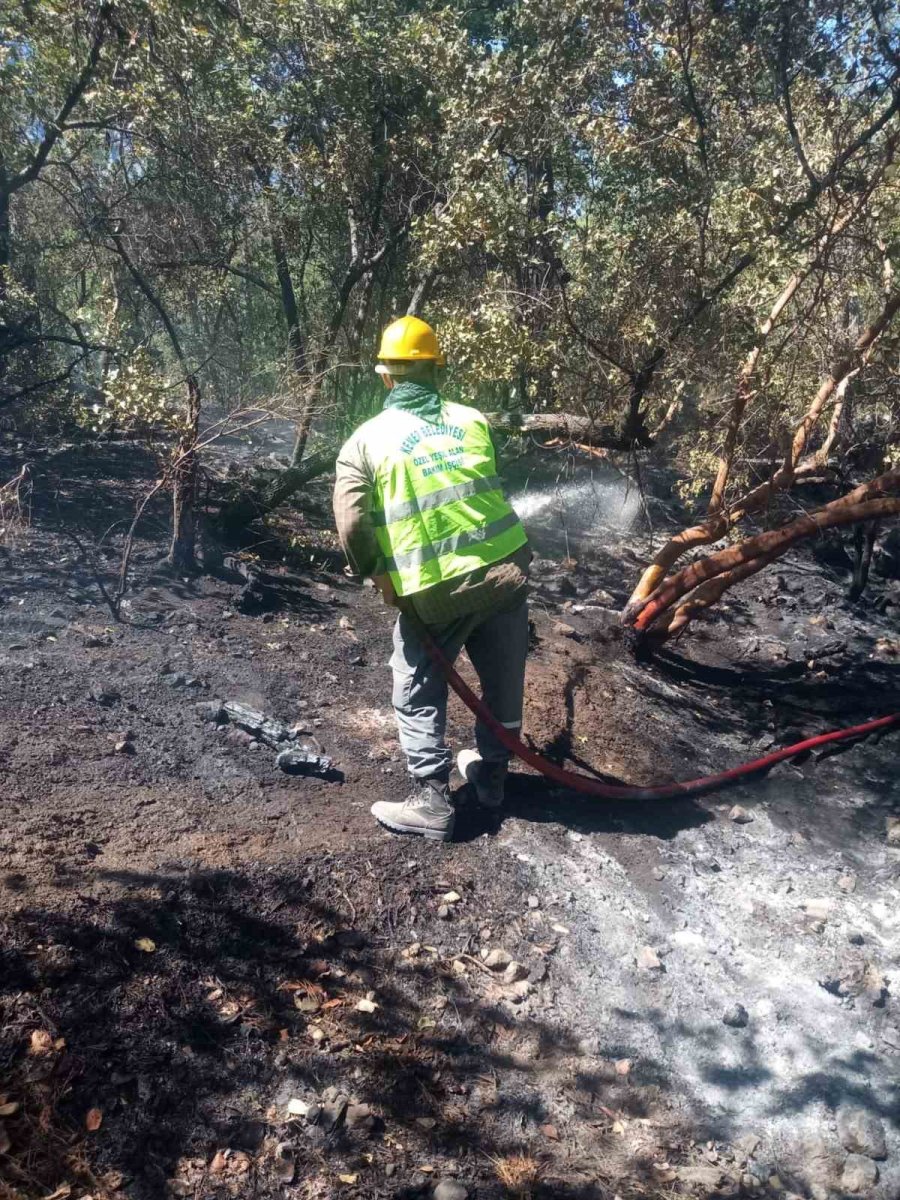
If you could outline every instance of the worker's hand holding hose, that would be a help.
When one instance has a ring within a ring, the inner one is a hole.
[[[373,585],[380,594],[387,605],[397,608],[401,607],[399,599],[391,581],[389,574],[387,573],[371,577]]]

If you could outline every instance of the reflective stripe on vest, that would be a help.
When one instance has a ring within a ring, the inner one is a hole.
[[[372,519],[375,526],[382,526],[414,515],[419,512],[440,507],[452,500],[464,499],[484,492],[502,489],[502,485],[498,476],[492,475],[477,478],[408,500],[391,503],[388,509],[373,512]]]
[[[411,595],[508,557],[528,540],[523,527],[504,496],[497,472],[490,430],[483,415],[471,407],[444,402],[439,422],[430,422],[405,410],[387,409],[362,429],[366,451],[376,470],[372,517],[379,548],[397,594]]]
[[[401,572],[409,568],[421,566],[433,560],[441,558],[487,540],[495,538],[519,524],[518,516],[511,509],[507,514],[490,523],[471,530],[462,531],[438,542],[433,542],[393,556],[387,560],[389,571]]]

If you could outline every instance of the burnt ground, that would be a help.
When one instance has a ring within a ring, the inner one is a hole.
[[[152,504],[137,536],[133,585],[121,622],[112,619],[97,582],[112,583],[133,504],[153,480],[152,465],[136,447],[37,449],[0,446],[0,479],[28,458],[35,472],[31,511],[8,532],[0,594],[0,1188],[5,1197],[424,1197],[453,1179],[472,1196],[841,1195],[851,1188],[835,1115],[847,1104],[865,1111],[887,1138],[871,1196],[895,1196],[900,1185],[900,891],[900,853],[886,833],[900,809],[897,737],[815,764],[780,767],[763,781],[695,802],[613,804],[582,800],[522,771],[511,780],[507,817],[494,835],[460,797],[458,839],[449,847],[390,837],[371,821],[370,803],[406,794],[389,701],[390,615],[371,593],[344,580],[328,526],[327,490],[316,490],[252,547],[270,567],[302,577],[277,613],[240,614],[235,577],[172,578],[161,566],[168,512]],[[610,473],[555,488],[529,487],[521,506],[537,547],[526,735],[549,753],[623,781],[646,783],[699,776],[823,730],[900,708],[897,585],[877,580],[860,605],[849,605],[842,573],[804,553],[743,588],[715,617],[648,667],[635,664],[621,644],[615,617],[648,551],[632,497]],[[280,774],[271,750],[235,728],[204,722],[198,703],[236,699],[301,728],[337,761],[342,783]],[[526,981],[510,986],[483,962],[497,948],[521,964]],[[463,746],[471,722],[453,699],[450,736]],[[662,499],[651,509],[657,527],[674,518]]]

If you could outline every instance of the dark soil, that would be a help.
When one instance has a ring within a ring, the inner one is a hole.
[[[373,594],[344,580],[328,526],[327,493],[314,492],[255,547],[269,569],[302,576],[277,612],[243,615],[234,604],[244,582],[237,576],[174,578],[162,567],[167,508],[152,505],[137,534],[133,584],[118,622],[102,599],[98,579],[113,588],[124,528],[154,472],[135,446],[32,454],[33,503],[8,541],[0,593],[0,1090],[15,1109],[2,1119],[10,1147],[0,1155],[0,1194],[18,1197],[306,1196],[425,1197],[440,1179],[460,1179],[474,1196],[612,1197],[671,1189],[712,1191],[705,1126],[683,1103],[676,1082],[641,1066],[579,989],[588,977],[567,939],[597,918],[570,911],[562,866],[574,835],[614,859],[633,885],[657,896],[662,849],[721,821],[721,797],[661,806],[587,803],[522,771],[513,779],[505,827],[494,837],[460,791],[459,839],[448,847],[389,837],[370,818],[370,803],[407,793],[389,701],[390,616]],[[535,648],[529,667],[526,736],[553,757],[632,783],[692,777],[810,732],[897,708],[898,660],[881,647],[894,616],[837,606],[838,631],[813,624],[824,569],[805,561],[790,592],[774,577],[648,668],[634,664],[621,644],[612,605],[589,606],[598,587],[621,605],[637,567],[637,550],[621,546],[563,567],[545,551],[535,569]],[[274,752],[238,730],[205,723],[196,706],[212,698],[240,700],[285,722],[334,759],[344,781],[288,777],[276,770]],[[897,799],[885,748],[864,748],[856,762],[877,764],[852,822],[855,837],[878,839]],[[531,995],[521,1003],[482,962],[481,950],[501,945],[530,971]],[[817,834],[835,847],[847,838],[847,813],[825,810]],[[454,698],[450,734],[464,745],[471,720]],[[788,833],[809,818],[791,800],[775,818]],[[803,771],[831,787],[849,758]],[[741,1155],[721,1145],[721,1163],[741,1187]],[[26,453],[6,447],[0,478],[9,478]],[[741,804],[778,799],[772,789],[741,792]],[[574,638],[554,630],[560,618],[576,629]],[[316,1107],[291,1116],[291,1099]]]

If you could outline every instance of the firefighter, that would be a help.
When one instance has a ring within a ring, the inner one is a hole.
[[[448,685],[441,671],[431,660],[416,630],[423,624],[451,663],[464,647],[481,681],[483,696],[496,719],[513,732],[521,727],[525,662],[528,639],[527,576],[531,553],[523,526],[507,500],[498,473],[496,450],[487,418],[475,408],[441,398],[437,373],[445,364],[434,329],[420,319],[406,315],[384,329],[376,368],[387,390],[382,412],[359,427],[342,448],[337,460],[334,508],[339,538],[353,574],[370,578],[387,603],[400,610],[393,633],[393,703],[401,744],[413,783],[408,797],[374,803],[371,812],[387,830],[444,841],[452,839],[455,815],[450,793],[451,752],[445,741]],[[499,815],[510,754],[480,721],[476,727],[476,750],[463,750],[456,765],[480,804]]]

